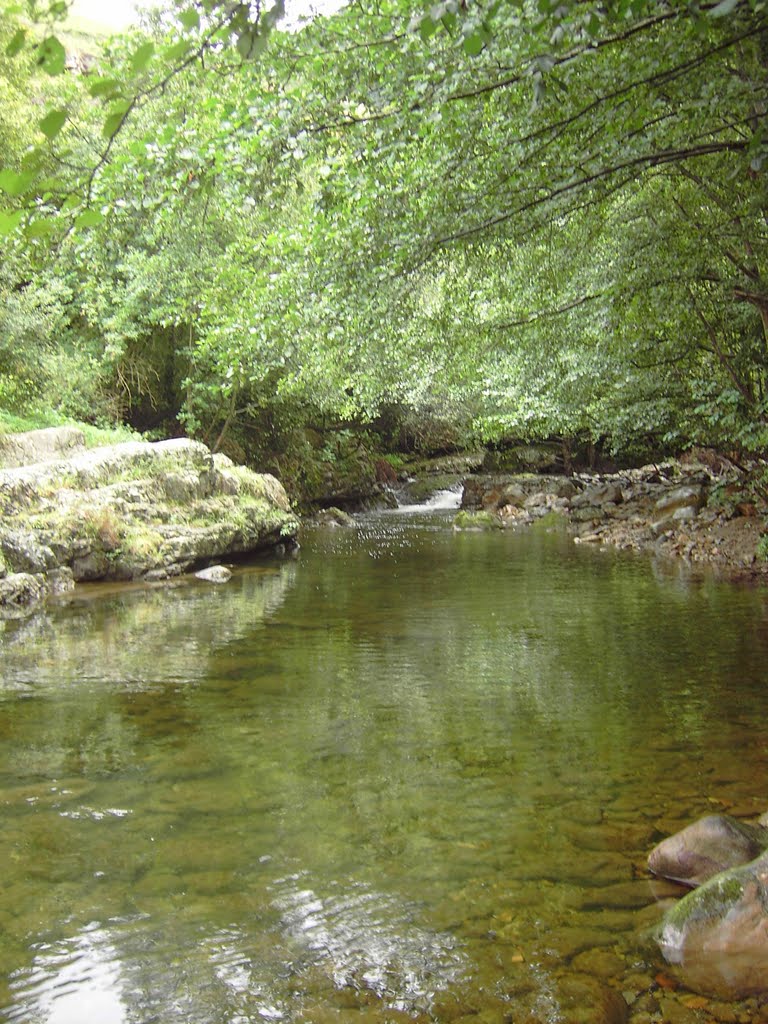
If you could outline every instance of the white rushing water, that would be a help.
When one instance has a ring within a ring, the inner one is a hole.
[[[437,491],[426,502],[402,505],[390,510],[399,514],[458,509],[461,503],[462,491],[461,484],[456,487]]]

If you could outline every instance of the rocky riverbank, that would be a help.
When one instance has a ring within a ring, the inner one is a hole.
[[[456,522],[457,528],[509,528],[543,521],[566,528],[578,543],[602,544],[628,550],[650,552],[664,558],[682,559],[693,566],[709,566],[732,578],[768,578],[768,561],[764,556],[765,512],[743,496],[741,473],[728,463],[702,454],[701,459],[675,460],[613,474],[561,476],[515,475],[477,475],[465,479],[461,509]]]
[[[221,455],[214,455],[201,443],[182,438],[155,443],[136,441],[86,450],[82,436],[70,427],[3,438],[0,455],[7,467],[0,470],[0,613],[11,614],[35,604],[52,592],[71,589],[75,582],[101,580],[160,580],[209,565],[218,560],[293,543],[299,525],[282,485],[271,475],[255,473]]]

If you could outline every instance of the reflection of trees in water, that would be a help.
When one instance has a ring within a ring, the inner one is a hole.
[[[167,917],[161,926],[149,917],[115,919],[101,926],[89,923],[68,938],[40,947],[28,970],[19,973],[14,983],[15,1004],[7,1019],[13,1022],[45,1020],[47,1024],[70,1024],[87,1019],[106,1024],[137,1024],[152,1020],[190,1024],[217,1021],[294,1020],[302,1003],[334,1002],[334,992],[345,991],[349,1000],[410,1012],[428,1009],[433,999],[466,974],[467,965],[452,936],[430,931],[416,923],[417,908],[360,883],[334,881],[322,896],[310,886],[310,875],[299,873],[278,880],[258,895],[266,920],[217,924],[209,919],[199,920],[182,905],[177,915]]]
[[[466,939],[463,950],[493,986],[502,976],[486,934],[507,929],[510,950],[546,944],[559,954],[558,930],[575,923],[605,933],[606,887],[616,889],[618,935],[625,934],[631,863],[642,861],[643,823],[681,801],[680,762],[731,771],[741,747],[733,738],[763,697],[762,601],[718,587],[681,591],[629,561],[583,553],[556,539],[431,535],[378,540],[368,532],[338,531],[317,536],[317,549],[275,575],[247,575],[224,588],[193,587],[72,606],[37,629],[28,649],[13,644],[5,666],[8,751],[2,778],[6,836],[25,861],[9,866],[10,890],[35,905],[15,934],[49,941],[86,933],[90,921],[101,921],[103,956],[120,963],[118,989],[127,1021],[289,1019],[303,1001],[334,1007],[336,984],[394,1005],[415,1004],[422,986],[448,984],[460,956],[442,932]],[[25,940],[0,966],[29,963]],[[721,711],[738,691],[743,722]],[[51,981],[57,968],[41,951],[38,966]],[[23,970],[19,977],[29,1009],[33,998]],[[698,777],[687,790],[707,799]],[[70,956],[86,954],[72,937]]]
[[[228,585],[218,586],[190,582],[153,589],[127,589],[111,596],[73,599],[66,608],[55,608],[26,622],[5,624],[1,689],[33,693],[51,686],[58,687],[64,678],[72,685],[114,683],[124,686],[150,686],[168,681],[184,685],[206,674],[211,654],[243,639],[282,603],[295,578],[296,565],[289,563],[276,570],[247,570],[237,574]]]

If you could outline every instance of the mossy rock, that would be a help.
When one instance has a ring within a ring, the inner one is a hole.
[[[447,490],[455,486],[462,478],[454,474],[442,474],[425,476],[411,482],[403,490],[408,502],[416,504],[426,501],[439,491]]]
[[[498,450],[486,452],[481,469],[486,473],[499,472],[531,472],[535,473],[556,468],[557,464],[557,452],[543,445],[524,444]]]
[[[477,512],[461,510],[454,519],[454,529],[459,530],[480,530],[503,529],[504,525],[499,517],[489,512]]]
[[[565,514],[561,511],[552,510],[547,512],[533,520],[531,525],[535,529],[550,532],[556,530],[565,531],[568,524]]]
[[[768,981],[765,976],[765,965],[768,960],[768,851],[748,864],[721,872],[685,896],[666,913],[661,929],[659,943],[665,958],[674,965],[688,987],[709,995],[737,998],[768,990]]]
[[[259,551],[292,539],[299,527],[282,484],[267,474],[256,474],[221,455],[213,456],[204,445],[185,438],[162,442],[129,442],[87,452],[49,463],[0,471],[0,495],[8,518],[15,526],[0,528],[0,549],[5,573],[45,574],[66,565],[78,581],[102,579],[125,580],[175,568],[189,569],[204,561]]]

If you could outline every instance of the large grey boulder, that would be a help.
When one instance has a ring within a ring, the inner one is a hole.
[[[77,452],[85,450],[85,437],[81,430],[74,427],[66,426],[13,434],[0,434],[0,467],[16,467],[69,457]]]
[[[571,500],[574,508],[591,507],[598,507],[608,504],[620,504],[623,500],[623,493],[621,485],[614,481],[608,481],[588,486]]]
[[[0,470],[0,570],[8,581],[16,574],[41,575],[66,566],[77,581],[155,577],[188,570],[234,554],[248,554],[293,540],[299,527],[282,484],[269,474],[257,474],[220,455],[215,456],[201,443],[183,438],[155,443],[136,441],[80,452],[69,458]],[[0,605],[18,602],[25,592],[33,601],[36,588],[28,581],[18,581],[16,587],[9,581],[0,595]]]
[[[746,823],[727,815],[718,814],[707,816],[659,843],[649,855],[648,866],[654,874],[692,886],[700,885],[721,871],[748,863],[768,849],[768,829],[762,825]]]
[[[673,516],[678,509],[693,509],[695,513],[705,504],[707,492],[705,486],[699,483],[694,483],[681,486],[668,491],[657,500],[654,507],[654,512],[657,517],[662,518]]]

